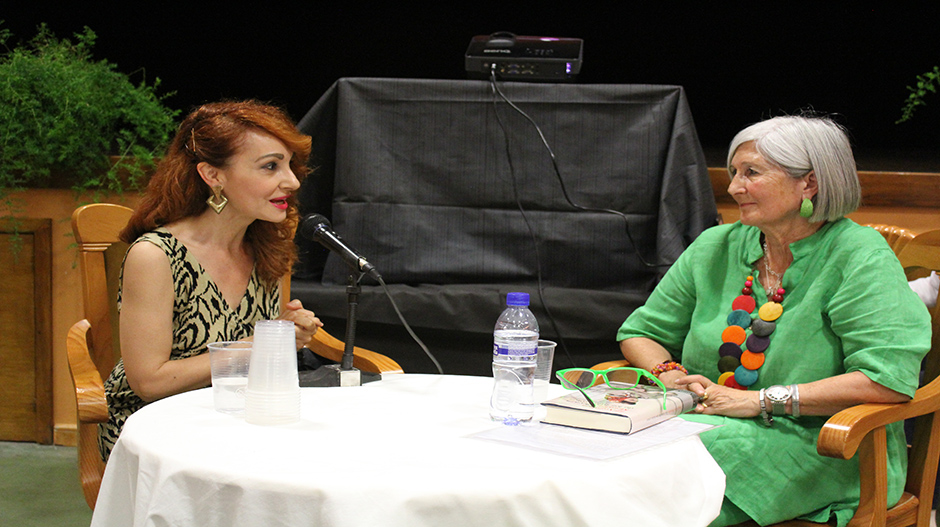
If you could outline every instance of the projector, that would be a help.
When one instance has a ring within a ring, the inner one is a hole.
[[[498,32],[490,35],[473,36],[465,55],[465,68],[470,79],[489,79],[494,68],[496,77],[502,80],[541,82],[572,82],[581,70],[583,39],[528,36],[518,36],[509,32]]]

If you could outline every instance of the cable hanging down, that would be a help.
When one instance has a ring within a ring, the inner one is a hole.
[[[572,208],[583,211],[613,214],[623,219],[625,232],[630,243],[636,250],[637,257],[642,264],[648,268],[667,267],[672,264],[657,264],[648,262],[640,252],[630,232],[628,218],[624,213],[611,209],[585,207],[574,202],[571,198],[560,172],[555,154],[540,127],[528,114],[507,97],[499,88],[496,76],[496,63],[490,67],[490,82],[492,90],[494,112],[498,126],[503,133],[505,149],[514,199],[533,242],[536,260],[536,275],[538,294],[540,301],[559,340],[559,343],[572,366],[576,366],[575,362],[569,351],[552,312],[545,300],[541,266],[540,241],[526,214],[518,192],[515,169],[512,158],[508,131],[500,116],[498,105],[499,100],[503,101],[530,123],[535,129],[544,147],[548,154],[556,177],[565,200]]]

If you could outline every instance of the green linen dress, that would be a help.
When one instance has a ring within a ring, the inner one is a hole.
[[[845,219],[823,225],[816,233],[789,246],[795,259],[783,277],[783,308],[752,391],[778,384],[806,383],[859,370],[872,380],[905,395],[912,395],[917,387],[921,360],[930,347],[930,314],[908,284],[898,260],[879,232]],[[819,456],[815,442],[826,417],[776,417],[773,427],[767,428],[760,417],[744,419],[688,414],[686,419],[722,425],[701,435],[702,441],[726,474],[726,509],[738,508],[761,525],[796,518],[826,523],[834,515],[840,526],[847,524],[859,504],[858,459],[848,461]],[[660,343],[693,374],[701,374],[716,382],[722,331],[728,326],[728,317],[748,275],[761,278],[754,264],[763,254],[760,230],[737,223],[709,228],[681,255],[644,305],[629,316],[619,331],[617,340],[644,336]],[[893,504],[901,497],[906,471],[905,439],[901,422],[888,428],[888,502]],[[768,300],[763,288],[756,282],[752,291],[758,307]]]
[[[175,295],[173,311],[173,341],[170,359],[177,360],[205,353],[210,342],[238,340],[253,335],[253,324],[258,320],[278,318],[280,307],[279,303],[280,289],[278,283],[266,288],[254,268],[246,292],[239,305],[229,307],[217,286],[199,263],[183,244],[162,227],[139,237],[134,243],[149,242],[162,249],[168,257],[174,284]],[[127,418],[146,404],[130,387],[126,377],[123,361],[119,360],[104,385],[108,405],[109,421],[99,424],[99,448],[102,458],[106,462]],[[120,290],[117,303],[120,308]]]

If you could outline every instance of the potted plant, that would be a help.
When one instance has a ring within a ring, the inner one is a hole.
[[[178,112],[166,106],[163,101],[173,93],[158,95],[159,78],[149,86],[144,78],[137,83],[106,60],[95,60],[92,55],[96,34],[87,27],[72,40],[58,38],[43,24],[32,39],[11,47],[12,34],[0,22],[0,218],[10,218],[17,210],[12,190],[41,187],[72,188],[80,192],[121,192],[139,187],[145,174],[154,166],[154,158],[168,141]]]

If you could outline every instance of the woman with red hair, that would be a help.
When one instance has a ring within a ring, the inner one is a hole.
[[[185,118],[149,184],[147,192],[120,237],[131,246],[125,256],[118,299],[122,357],[105,383],[110,421],[99,426],[99,443],[103,460],[107,459],[127,417],[151,401],[211,384],[208,343],[250,338],[256,320],[281,318],[295,322],[297,348],[302,347],[323,324],[296,299],[288,304],[284,314],[279,309],[279,279],[290,270],[297,257],[292,235],[298,219],[294,195],[307,171],[306,163],[311,147],[311,137],[299,133],[290,119],[281,109],[254,101],[210,103],[197,109]]]

